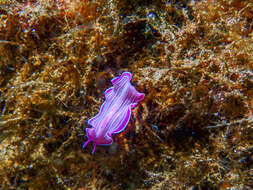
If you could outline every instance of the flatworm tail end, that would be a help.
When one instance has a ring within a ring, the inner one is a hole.
[[[91,140],[88,140],[83,144],[82,148],[85,148]]]
[[[96,149],[96,143],[94,143],[92,153],[93,155]]]
[[[88,140],[83,144],[82,148],[85,148],[89,143],[90,142],[92,141],[90,139]],[[94,143],[92,153],[93,155],[96,149],[96,143]]]

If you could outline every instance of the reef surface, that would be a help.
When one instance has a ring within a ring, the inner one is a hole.
[[[92,189],[156,189],[165,190],[181,189],[198,190],[253,189],[253,184],[253,65],[253,5],[252,1],[226,0],[40,0],[0,0],[0,189],[36,190],[41,189],[77,190]],[[97,114],[104,99],[104,92],[110,85],[110,79],[126,71],[133,73],[133,83],[137,90],[146,94],[145,99],[133,110],[131,118],[126,130],[114,137],[114,145],[97,147],[95,155],[90,154],[92,147],[80,148],[86,139],[85,130],[88,126],[87,120]]]

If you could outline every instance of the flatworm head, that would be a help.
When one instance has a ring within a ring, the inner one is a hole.
[[[134,86],[130,83],[132,76],[130,72],[125,72],[121,75],[111,80],[113,86],[109,88],[105,91],[105,100],[100,109],[98,114],[92,118],[88,120],[88,124],[93,127],[89,128],[86,128],[86,134],[88,139],[83,145],[83,149],[89,142],[94,141],[94,146],[91,154],[95,153],[96,145],[110,145],[113,143],[112,134],[120,133],[124,130],[128,123],[130,119],[131,113],[131,109],[135,107],[143,99],[145,95],[137,91]]]

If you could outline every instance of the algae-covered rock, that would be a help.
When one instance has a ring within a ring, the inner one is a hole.
[[[249,1],[225,0],[176,1],[122,0],[34,0],[16,1],[1,0],[0,5],[0,181],[0,189],[178,189],[252,189],[253,138],[253,72],[253,4]],[[112,146],[98,147],[94,155],[90,154],[92,146],[82,149],[82,145],[87,139],[84,129],[88,127],[87,120],[97,114],[101,105],[104,101],[104,91],[111,86],[110,80],[125,71],[130,71],[133,75],[132,83],[138,91],[145,93],[145,99],[134,109],[126,130],[118,135],[113,136],[115,142]]]

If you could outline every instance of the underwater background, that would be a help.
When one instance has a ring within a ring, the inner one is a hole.
[[[86,190],[103,189],[120,190],[124,189],[195,190],[244,190],[253,189],[253,27],[253,2],[236,0],[64,0],[0,0],[0,190]],[[110,80],[126,71],[131,72],[133,76],[132,83],[139,92],[145,93],[145,98],[133,111],[126,130],[119,134],[113,136],[114,142],[111,146],[98,146],[94,155],[91,155],[92,145],[82,149],[83,144],[87,139],[84,128],[90,127],[86,121],[97,114],[104,99],[104,91],[111,86]]]

